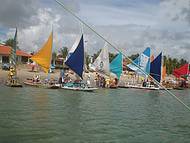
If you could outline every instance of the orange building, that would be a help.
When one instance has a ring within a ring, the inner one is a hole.
[[[0,64],[5,63],[10,63],[10,59],[11,47],[3,45],[0,45]],[[21,50],[17,50],[16,52],[17,58],[17,62],[20,63],[26,63],[28,62],[30,57],[31,57],[31,55]]]

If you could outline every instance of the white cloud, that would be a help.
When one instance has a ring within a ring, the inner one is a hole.
[[[190,7],[189,0],[164,0],[158,4],[150,4],[143,1],[141,5],[136,6],[135,3],[132,7],[124,6],[120,8],[110,3],[110,1],[99,3],[95,0],[93,3],[85,1],[70,0],[64,0],[67,6],[73,9],[75,13],[87,21],[90,25],[94,25],[93,27],[107,39],[108,39],[118,47],[124,50],[127,55],[133,54],[138,52],[142,52],[147,46],[151,46],[154,53],[158,54],[158,52],[163,51],[165,55],[168,55],[187,58],[189,61],[190,59],[188,55],[190,44],[189,40],[190,38],[190,30],[189,28],[190,20],[188,16]],[[47,39],[51,31],[51,26],[53,23],[54,35],[54,46],[56,50],[64,46],[71,47],[77,37],[81,32],[81,25],[69,14],[62,9],[55,3],[48,4],[48,2],[40,4],[40,9],[37,5],[35,12],[32,12],[33,7],[35,7],[37,3],[30,3],[31,5],[26,4],[27,9],[24,8],[17,5],[23,12],[27,11],[26,14],[21,14],[18,16],[20,21],[19,23],[24,22],[24,24],[19,24],[18,35],[19,44],[20,48],[29,51],[38,50],[44,43]],[[92,54],[104,46],[104,41],[98,37],[91,31],[87,28],[84,29],[86,43],[87,51]],[[11,20],[7,19],[0,21],[0,25],[5,26],[7,24],[13,27],[17,20],[11,18]],[[14,30],[10,30],[7,35],[14,37]],[[9,7],[7,2],[7,9],[11,8],[12,5]]]

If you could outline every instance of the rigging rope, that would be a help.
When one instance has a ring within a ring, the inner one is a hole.
[[[187,105],[174,94],[162,85],[150,75],[144,71],[140,66],[135,63],[128,57],[127,56],[126,54],[122,52],[123,51],[119,49],[110,42],[100,34],[97,32],[90,26],[79,17],[73,12],[68,8],[61,2],[57,0],[53,0],[55,1],[64,9],[78,20],[87,27],[98,36],[106,42],[113,48],[117,51],[123,53],[121,54],[137,67],[139,68],[141,72],[151,78],[155,83],[161,87],[170,95],[180,103],[187,109],[190,111],[190,107]]]

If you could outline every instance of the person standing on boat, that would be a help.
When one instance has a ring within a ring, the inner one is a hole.
[[[64,81],[64,74],[65,76],[64,71],[63,69],[60,70],[60,75],[59,82],[61,85]]]
[[[116,77],[115,80],[115,86],[118,86],[119,81]]]
[[[148,86],[147,85],[146,80],[144,78],[142,85],[144,87]]]
[[[13,66],[10,67],[9,75],[9,79],[10,83],[13,83],[14,85],[14,82],[15,70]]]
[[[91,87],[90,76],[89,74],[86,82],[86,83],[88,87]]]
[[[110,84],[110,78],[106,78],[106,88],[109,88]]]
[[[96,83],[96,87],[100,87],[100,77],[98,73],[96,73],[95,79]]]

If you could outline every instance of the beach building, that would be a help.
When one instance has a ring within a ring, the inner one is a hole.
[[[6,63],[10,63],[10,58],[11,48],[10,46],[0,45],[0,64]],[[16,52],[17,58],[17,62],[20,63],[26,63],[28,62],[30,57],[31,57],[31,55],[21,50],[17,50]]]

